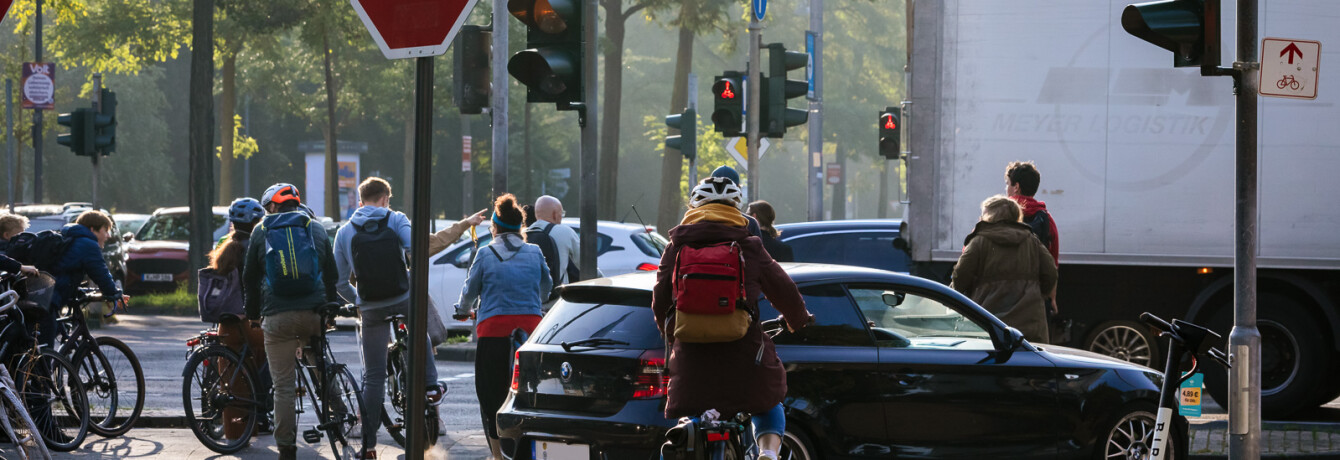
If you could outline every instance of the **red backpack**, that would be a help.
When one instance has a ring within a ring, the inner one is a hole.
[[[746,294],[743,280],[745,265],[740,245],[736,242],[731,241],[701,246],[686,246],[681,249],[677,258],[673,282],[675,317],[674,337],[678,340],[695,343],[726,342],[737,340],[745,336],[752,319],[745,302]]]

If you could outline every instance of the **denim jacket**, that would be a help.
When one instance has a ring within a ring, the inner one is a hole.
[[[513,233],[505,233],[493,239],[488,246],[479,249],[471,266],[464,284],[458,308],[463,313],[479,301],[477,318],[480,323],[494,315],[542,315],[541,306],[552,288],[552,281],[540,247],[524,242],[520,235]]]

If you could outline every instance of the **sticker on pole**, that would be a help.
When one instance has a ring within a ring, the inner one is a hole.
[[[1317,85],[1319,73],[1319,62],[1321,43],[1317,41],[1293,39],[1266,38],[1262,41],[1261,69],[1259,79],[1258,93],[1263,96],[1306,99],[1315,99],[1317,95]]]
[[[1200,417],[1202,414],[1202,392],[1203,374],[1197,373],[1188,378],[1187,380],[1181,383],[1179,391],[1179,414],[1183,416],[1194,417]]]

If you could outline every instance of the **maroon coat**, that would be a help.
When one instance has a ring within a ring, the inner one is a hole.
[[[684,416],[696,416],[709,409],[716,409],[725,416],[741,412],[757,413],[767,411],[781,402],[787,391],[785,370],[776,354],[773,342],[761,329],[757,319],[742,339],[733,342],[711,343],[692,343],[674,342],[668,362],[670,377],[665,415],[672,419]],[[712,222],[676,226],[670,232],[670,243],[664,251],[653,292],[652,306],[658,326],[663,334],[674,330],[673,317],[667,318],[673,308],[673,272],[681,246],[731,241],[740,242],[745,263],[744,267],[748,309],[758,318],[757,298],[763,293],[794,330],[805,326],[809,317],[803,299],[793,281],[764,249],[759,238],[748,234],[745,228]]]

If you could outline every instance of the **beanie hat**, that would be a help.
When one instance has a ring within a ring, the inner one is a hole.
[[[732,181],[735,185],[740,186],[740,177],[737,171],[730,167],[725,165],[722,165],[714,170],[711,175],[711,177],[719,177],[726,178]]]

